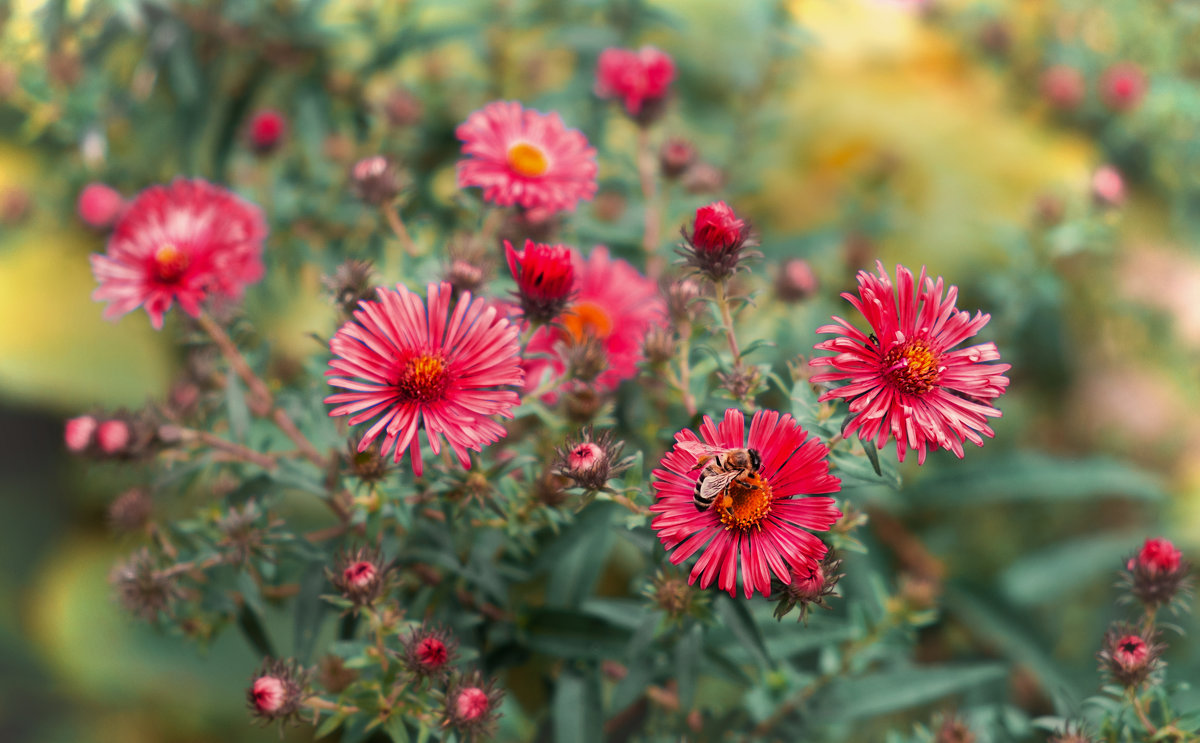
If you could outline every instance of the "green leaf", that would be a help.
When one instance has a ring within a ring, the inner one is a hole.
[[[599,660],[619,656],[623,651],[631,636],[629,631],[611,624],[604,620],[569,610],[548,608],[535,611],[525,628],[528,634],[527,645],[536,651],[560,657]]]
[[[1164,492],[1160,481],[1148,473],[1110,459],[1099,457],[1077,460],[1060,459],[1033,452],[1018,452],[974,463],[968,462],[944,470],[938,474],[921,480],[911,491],[913,499],[922,505],[935,506],[1038,500],[1056,501],[1087,500],[1107,496],[1156,501],[1164,498]]]
[[[250,417],[243,388],[236,374],[227,374],[226,393],[227,412],[230,424],[230,431],[233,441],[240,443],[245,443],[250,423]]]
[[[385,721],[382,727],[394,743],[409,743],[410,738],[406,724],[402,716],[398,715],[394,715]]]
[[[589,595],[601,571],[615,536],[610,527],[615,505],[598,501],[585,509],[576,522],[565,530],[554,543],[544,552],[540,561],[551,569],[547,590],[547,603],[557,607],[577,606]],[[548,554],[553,555],[553,562],[545,563]]]
[[[329,735],[339,728],[343,724],[347,717],[345,713],[337,713],[324,720],[314,733],[314,738],[320,739]]]
[[[326,605],[321,598],[321,593],[325,588],[328,580],[325,574],[323,562],[311,562],[305,569],[299,581],[299,590],[295,602],[294,655],[304,664],[310,659],[322,621]]]
[[[742,601],[723,593],[718,595],[715,608],[718,616],[735,637],[752,655],[761,667],[773,667],[773,663],[768,655],[758,626]]]
[[[1000,681],[1008,676],[1008,668],[1003,664],[990,663],[964,666],[913,667],[888,670],[858,678],[837,680],[814,706],[814,713],[825,719],[835,719],[840,722],[879,715],[927,704],[943,697],[961,692],[970,687]]]
[[[698,623],[692,625],[683,635],[676,644],[674,653],[675,669],[680,705],[683,710],[690,710],[692,706],[698,679],[698,671],[699,659],[703,649],[703,627]]]
[[[601,735],[603,724],[603,709],[598,681],[593,674],[584,676],[570,669],[563,671],[558,678],[553,703],[553,719],[554,739],[560,741],[577,741],[581,743],[597,743],[602,740]]]
[[[883,478],[883,472],[881,468],[877,447],[870,443],[859,439],[860,444],[864,453],[869,460],[877,476]]]
[[[1123,555],[1132,551],[1138,545],[1140,533],[1125,532],[1093,535],[1055,545],[1050,548],[1031,553],[1011,564],[999,578],[1000,590],[1017,605],[1028,606],[1062,600],[1106,575],[1115,575]]]

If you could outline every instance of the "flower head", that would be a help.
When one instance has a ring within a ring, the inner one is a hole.
[[[633,464],[633,457],[620,458],[624,445],[623,441],[614,441],[611,430],[603,430],[598,436],[590,425],[562,447],[558,448],[555,472],[572,480],[575,485],[589,491],[606,490],[608,481],[621,474]]]
[[[273,151],[281,142],[287,133],[288,125],[286,117],[280,111],[273,109],[262,109],[254,114],[251,118],[247,130],[247,137],[252,147],[259,152],[264,154]]]
[[[644,46],[639,50],[613,48],[605,49],[599,57],[596,76],[595,91],[600,98],[621,98],[627,114],[642,123],[647,123],[656,117],[675,77],[675,66],[671,56],[652,46]]]
[[[423,426],[433,454],[440,454],[442,435],[464,468],[470,468],[469,450],[477,451],[505,436],[505,430],[492,416],[512,417],[511,410],[520,401],[516,392],[507,388],[523,384],[516,327],[481,299],[464,292],[452,309],[449,284],[429,284],[426,302],[400,284],[394,290],[379,288],[377,301],[364,301],[331,340],[332,359],[327,373],[329,385],[345,390],[325,398],[327,403],[339,404],[329,415],[350,415],[351,426],[378,418],[364,434],[357,449],[362,452],[383,433],[382,454],[394,452],[393,461],[399,461],[404,451],[409,449],[414,473],[421,476],[422,461],[418,430]]]
[[[812,296],[817,288],[817,280],[812,268],[808,262],[799,258],[790,258],[780,266],[775,285],[776,294],[782,301],[792,303],[800,302]]]
[[[686,244],[677,251],[685,260],[687,264],[714,281],[726,280],[737,271],[742,258],[753,254],[743,254],[743,249],[749,245],[750,231],[744,219],[738,218],[731,208],[723,201],[719,201],[697,209],[692,234],[688,234],[685,227],[681,231]]]
[[[1114,167],[1110,165],[1104,165],[1096,170],[1091,181],[1091,188],[1093,199],[1097,205],[1108,207],[1119,207],[1124,203],[1126,196],[1124,180],[1120,172]]]
[[[403,641],[403,661],[410,671],[422,677],[443,677],[450,672],[456,653],[456,643],[446,630],[422,626],[413,628]]]
[[[659,149],[659,159],[660,169],[664,177],[671,179],[675,179],[681,176],[697,159],[697,151],[694,145],[688,140],[676,137],[665,141]]]
[[[105,230],[113,226],[126,206],[124,197],[112,187],[102,183],[94,182],[88,184],[80,193],[77,203],[77,212],[80,218],[89,226],[99,230]]]
[[[566,128],[557,113],[545,114],[524,108],[518,102],[494,102],[473,113],[456,130],[456,135],[463,143],[463,158],[458,165],[457,176],[459,188],[478,187],[483,188],[483,199],[499,206],[518,205],[526,209],[557,211],[573,211],[578,201],[591,199],[596,194],[596,151],[578,130]]]
[[[1130,62],[1120,62],[1109,67],[1103,74],[1100,81],[1100,93],[1105,105],[1116,111],[1128,111],[1137,107],[1144,96],[1148,85],[1147,76],[1137,64]]]
[[[923,268],[917,280],[907,268],[897,266],[895,286],[879,262],[877,275],[858,272],[859,295],[841,294],[865,316],[873,332],[866,334],[838,316],[833,318],[837,324],[819,327],[817,332],[838,334],[814,347],[837,355],[813,358],[809,365],[833,369],[811,377],[816,384],[847,380],[849,384],[826,392],[818,399],[846,398],[853,417],[846,426],[845,436],[856,432],[864,442],[874,441],[881,449],[890,435],[895,438],[898,457],[902,462],[909,448],[918,450],[918,463],[923,463],[928,449],[949,449],[962,458],[964,440],[982,446],[984,437],[994,435],[985,420],[1002,414],[986,402],[1004,393],[1009,381],[1003,374],[1011,365],[986,363],[1000,359],[994,342],[954,350],[959,344],[977,333],[991,317],[980,312],[973,317],[956,309],[957,287],[944,288],[943,280],[928,278]]]
[[[527,240],[523,250],[519,254],[506,239],[504,243],[508,264],[518,288],[517,297],[524,316],[528,321],[545,324],[551,321],[560,314],[570,301],[574,290],[574,271],[571,248],[561,245],[546,245]]]
[[[1117,623],[1110,628],[1104,639],[1104,646],[1097,656],[1101,664],[1101,670],[1106,671],[1113,681],[1127,687],[1134,687],[1142,683],[1155,671],[1163,665],[1159,658],[1165,646],[1157,642],[1157,633],[1146,633],[1124,623]]]
[[[815,606],[827,609],[832,609],[824,600],[829,596],[837,597],[836,586],[843,574],[838,572],[842,562],[830,551],[820,563],[804,565],[799,571],[794,571],[790,584],[779,586],[771,599],[778,602],[773,615],[779,620],[788,614],[794,607],[799,606],[798,621],[806,622],[811,607]]]
[[[286,661],[267,659],[255,675],[247,692],[247,705],[253,715],[266,722],[280,721],[282,723],[293,721],[297,718],[308,691],[310,672],[303,669],[294,661]]]
[[[645,337],[651,327],[665,326],[665,305],[653,281],[645,277],[626,261],[611,258],[607,248],[597,246],[586,260],[572,252],[576,291],[572,301],[558,320],[561,327],[543,327],[533,334],[526,348],[529,357],[525,362],[527,385],[537,385],[550,368],[560,375],[566,370],[565,348],[572,343],[578,346],[587,338],[595,339],[603,348],[607,363],[592,385],[601,390],[613,389],[622,381],[636,376]],[[553,358],[535,358],[535,354],[546,354]]]
[[[1123,585],[1131,594],[1148,607],[1169,606],[1178,598],[1188,596],[1191,589],[1189,574],[1191,566],[1183,557],[1181,552],[1169,540],[1162,538],[1148,538],[1137,554],[1127,560],[1122,579]]]
[[[153,186],[140,193],[127,208],[110,236],[105,254],[91,256],[93,272],[100,285],[91,296],[96,300],[110,302],[104,317],[114,319],[143,306],[156,329],[161,329],[165,312],[177,301],[188,315],[199,316],[202,303],[211,295],[239,299],[247,286],[261,279],[264,272],[261,255],[267,229],[259,209],[224,189],[202,180],[177,180],[166,186]]]
[[[372,604],[387,591],[387,575],[390,568],[377,549],[361,547],[352,551],[344,551],[339,555],[333,571],[327,570],[327,574],[331,582],[345,598],[351,601],[355,608]]]
[[[495,721],[499,716],[498,710],[504,693],[497,689],[494,680],[485,682],[477,670],[469,675],[455,680],[447,691],[443,725],[455,729],[466,736],[489,736]]]
[[[740,562],[742,590],[748,599],[755,592],[768,595],[771,589],[770,573],[789,586],[796,574],[815,567],[828,551],[823,542],[806,530],[826,530],[842,516],[831,497],[807,497],[840,490],[840,479],[829,474],[828,447],[808,435],[791,416],[762,410],[755,413],[746,437],[743,414],[730,408],[717,426],[706,415],[698,436],[687,428],[676,434],[676,445],[661,459],[661,468],[654,471],[657,500],[649,509],[658,514],[650,524],[667,550],[674,550],[669,559],[675,565],[703,550],[689,576],[689,584],[698,580],[704,589],[716,579],[720,588],[735,596]],[[761,465],[731,482],[710,507],[699,511],[694,501],[695,484],[706,468],[698,467],[697,450],[718,451],[745,448],[755,451]]]

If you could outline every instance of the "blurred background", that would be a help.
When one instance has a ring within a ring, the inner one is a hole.
[[[322,299],[318,275],[358,240],[393,281],[399,268],[344,191],[347,164],[381,149],[402,152],[414,180],[418,235],[456,216],[454,126],[487,99],[516,98],[544,110],[559,108],[601,148],[601,195],[575,217],[581,241],[621,244],[639,231],[621,222],[634,129],[589,97],[595,58],[604,46],[653,44],[673,55],[679,68],[676,96],[661,128],[695,143],[709,170],[696,173],[666,225],[719,194],[754,219],[767,258],[747,287],[769,294],[783,258],[809,259],[827,298],[875,259],[924,266],[962,288],[960,308],[992,312],[988,334],[1014,366],[995,440],[954,468],[905,469],[905,490],[888,505],[944,569],[946,614],[918,638],[918,658],[1004,657],[1015,662],[1009,693],[1024,710],[1049,709],[1038,681],[1053,676],[1085,696],[1097,686],[1094,653],[1110,618],[1114,567],[1146,537],[1162,533],[1195,557],[1200,544],[1200,139],[1200,3],[1183,0],[1015,0],[1011,2],[841,0],[727,3],[716,0],[305,1],[11,0],[0,9],[0,565],[0,741],[265,741],[276,734],[247,726],[245,641],[229,632],[202,650],[133,622],[112,601],[106,572],[129,547],[106,529],[105,509],[136,475],[71,459],[62,449],[62,419],[98,408],[136,407],[166,396],[184,361],[167,332],[155,333],[138,312],[112,324],[102,320],[87,257],[105,242],[76,217],[75,200],[86,182],[102,180],[126,194],[184,173],[230,183],[272,214],[269,282],[251,292],[247,306],[282,362],[315,353],[308,331],[328,333],[335,321]],[[783,358],[810,352],[812,328],[839,308],[829,298],[801,305],[765,304],[756,334],[779,341]],[[284,112],[291,126],[279,157],[264,161],[246,143],[245,122],[265,106]],[[1177,678],[1200,678],[1200,649],[1176,642],[1169,657]],[[913,720],[884,718],[873,729],[909,729]]]

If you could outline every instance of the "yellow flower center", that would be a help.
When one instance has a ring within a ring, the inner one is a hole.
[[[407,359],[396,384],[401,398],[407,402],[431,402],[441,399],[448,385],[449,377],[444,360],[437,355],[423,354]]]
[[[539,177],[545,174],[548,168],[549,162],[543,150],[531,144],[524,142],[518,142],[509,148],[507,158],[510,168],[520,175],[527,177]]]
[[[173,283],[179,281],[186,271],[190,262],[189,256],[173,245],[167,244],[160,247],[154,254],[154,266],[158,278],[165,283]]]
[[[904,393],[922,395],[937,385],[941,373],[940,354],[933,350],[923,339],[913,339],[893,348],[885,354],[883,361],[885,378]]]
[[[771,486],[760,476],[756,474],[750,477],[735,479],[724,492],[716,504],[720,521],[728,529],[735,529],[742,532],[761,528],[761,523],[770,513],[773,496]]]
[[[561,322],[574,340],[578,341],[587,336],[591,336],[601,340],[607,339],[612,332],[613,328],[612,318],[604,308],[594,302],[585,301],[574,304],[562,317]]]

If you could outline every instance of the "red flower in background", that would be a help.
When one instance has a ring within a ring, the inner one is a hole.
[[[112,187],[102,183],[90,183],[81,191],[77,203],[77,212],[80,218],[89,226],[99,230],[108,229],[117,221],[126,205],[124,197]]]
[[[596,76],[595,93],[602,98],[620,98],[628,114],[636,118],[646,115],[644,108],[664,99],[675,76],[675,66],[671,56],[652,46],[644,46],[639,50],[613,48],[605,49],[599,57]]]
[[[1130,62],[1120,62],[1109,67],[1103,74],[1100,81],[1100,95],[1105,104],[1116,111],[1128,111],[1138,107],[1148,88],[1148,80],[1145,74],[1137,64]]]
[[[532,322],[547,323],[559,315],[570,301],[574,287],[574,271],[571,248],[561,245],[545,245],[527,239],[523,250],[519,254],[506,239],[504,243],[508,264],[518,288],[518,300],[525,318]]]
[[[840,491],[840,479],[829,474],[828,448],[801,428],[791,416],[771,411],[755,412],[747,439],[742,411],[728,408],[719,426],[705,415],[699,437],[688,428],[675,435],[676,445],[664,456],[654,474],[657,500],[649,509],[658,514],[650,524],[667,550],[674,550],[669,560],[676,565],[701,551],[688,581],[705,588],[715,580],[720,588],[735,596],[739,563],[744,596],[771,594],[770,572],[784,584],[791,584],[795,575],[816,571],[828,548],[808,530],[827,530],[842,516],[833,498],[809,496]],[[757,475],[745,485],[734,483],[725,491],[730,497],[700,512],[694,503],[694,487],[700,475],[694,443],[722,449],[747,448],[755,450],[762,460]]]
[[[273,109],[264,109],[255,113],[249,123],[247,132],[251,145],[257,150],[264,153],[274,150],[281,142],[287,132],[287,118],[280,112]]]
[[[1004,393],[1009,381],[1003,374],[1011,365],[987,363],[1000,359],[994,342],[954,350],[960,343],[976,334],[991,317],[980,312],[973,317],[956,309],[957,287],[944,288],[943,280],[927,278],[924,268],[917,280],[906,267],[897,266],[895,287],[881,264],[877,262],[878,275],[858,272],[859,295],[841,294],[868,320],[872,333],[864,333],[839,316],[832,319],[838,324],[819,327],[817,332],[838,334],[814,347],[837,355],[813,358],[809,365],[833,369],[811,377],[814,384],[847,380],[847,385],[827,391],[819,399],[845,398],[853,415],[844,432],[847,437],[855,431],[864,442],[874,441],[881,449],[889,437],[895,437],[898,457],[902,462],[909,447],[918,451],[918,463],[923,463],[928,449],[949,449],[962,458],[964,440],[982,446],[984,437],[994,435],[985,420],[1002,414],[986,402]]]

